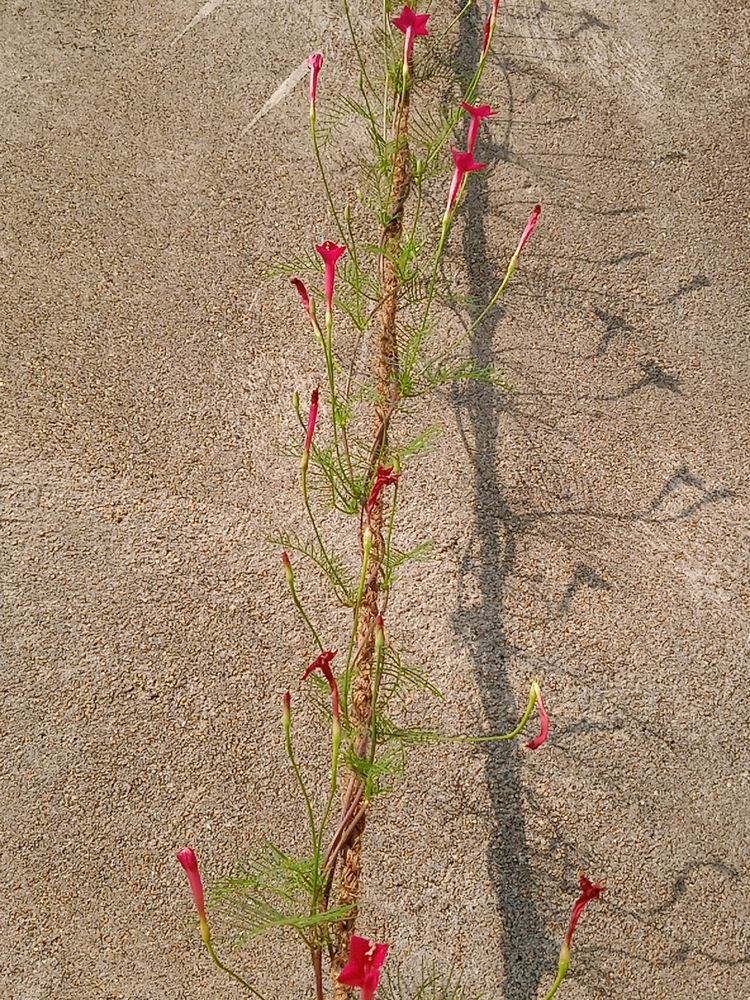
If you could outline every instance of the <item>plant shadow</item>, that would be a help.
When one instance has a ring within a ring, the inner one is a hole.
[[[523,537],[548,518],[561,519],[582,515],[630,524],[665,525],[694,515],[704,507],[733,497],[731,489],[713,488],[687,467],[679,466],[643,509],[615,512],[562,505],[551,510],[520,510],[511,502],[498,469],[499,449],[504,422],[535,419],[518,408],[519,400],[502,395],[494,386],[478,381],[452,389],[451,402],[466,451],[472,460],[471,499],[473,511],[472,544],[459,565],[458,596],[452,624],[471,657],[489,731],[503,732],[513,725],[518,706],[512,681],[525,652],[510,643],[504,626],[508,585],[521,570],[519,551]],[[516,746],[501,743],[485,745],[485,775],[493,813],[493,830],[487,850],[487,868],[495,892],[503,945],[503,996],[508,1000],[532,1000],[555,967],[560,941],[550,935],[539,901],[549,886],[549,874],[534,870],[526,827],[530,796],[522,781],[522,757]],[[470,303],[489,301],[504,275],[490,249],[488,228],[492,219],[490,170],[473,175],[470,192],[462,207],[463,259]],[[637,378],[618,394],[588,397],[590,402],[615,402],[645,390],[660,390],[677,397],[685,394],[680,379],[654,360],[643,360]],[[512,159],[509,153],[514,114],[513,87],[505,71],[507,117],[482,133],[477,159],[491,164]],[[468,354],[479,368],[491,368],[497,360],[496,337],[505,315],[501,306],[469,333]],[[613,584],[585,562],[579,560],[555,613],[565,619],[582,589],[609,591]],[[475,10],[463,17],[453,60],[466,79],[476,63],[482,20]],[[605,295],[593,313],[605,329],[595,353],[601,358],[619,337],[635,334],[635,329]],[[664,302],[673,306],[680,298],[706,287],[707,279],[699,274],[682,284]],[[579,731],[601,729],[604,724],[585,720],[557,736],[562,742]],[[613,266],[646,256],[644,250],[619,254],[600,263]],[[641,208],[618,208],[598,212],[603,215],[633,213]],[[544,418],[539,421],[552,433],[560,432]],[[482,309],[472,306],[471,322]],[[575,867],[574,846],[567,860]],[[586,289],[570,288],[570,293],[586,293]],[[643,720],[630,720],[644,730]]]
[[[452,392],[452,403],[467,450],[473,457],[472,493],[474,514],[473,545],[460,565],[457,605],[452,622],[472,656],[487,720],[492,731],[503,732],[518,711],[508,672],[515,651],[503,632],[503,602],[506,585],[516,567],[518,534],[522,527],[510,506],[496,469],[500,422],[507,403],[494,386],[479,382]],[[535,881],[526,834],[520,755],[515,744],[484,744],[486,780],[493,811],[493,831],[487,851],[487,868],[496,893],[503,944],[503,996],[508,1000],[526,1000],[536,994],[539,984],[554,963],[557,946],[549,937],[535,899]],[[486,221],[490,216],[489,178],[481,173],[473,177],[471,197],[464,205],[463,253],[472,302],[488,301],[503,278],[488,250]],[[455,57],[459,72],[467,74],[477,62],[477,40],[482,38],[481,21],[475,10],[462,19]],[[468,353],[480,367],[494,363],[494,337],[503,314],[500,308],[471,334]],[[507,143],[484,141],[481,159],[494,162],[505,157]],[[512,91],[508,85],[509,106],[506,137],[513,117]]]

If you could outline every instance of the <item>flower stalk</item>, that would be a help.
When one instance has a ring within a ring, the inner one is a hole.
[[[567,930],[559,956],[557,975],[550,990],[546,995],[544,1000],[552,1000],[567,976],[569,970],[572,941],[575,929],[585,909],[590,902],[600,898],[602,894],[606,890],[604,885],[599,883],[592,883],[585,875],[581,875],[579,882],[581,891],[573,906]]]
[[[323,269],[323,293],[316,281],[311,293],[299,277],[290,278],[321,350],[328,383],[312,391],[306,415],[295,392],[294,407],[300,425],[299,470],[303,505],[312,530],[310,540],[285,540],[292,553],[310,559],[328,578],[338,601],[351,611],[348,631],[335,650],[327,647],[336,622],[316,627],[301,600],[290,554],[280,553],[290,598],[310,634],[300,684],[314,674],[321,675],[330,693],[330,763],[327,785],[307,776],[312,764],[295,751],[291,693],[286,689],[281,703],[284,747],[307,814],[310,848],[300,857],[277,851],[279,863],[255,895],[255,868],[238,903],[238,911],[258,921],[248,935],[275,925],[293,928],[308,948],[317,1000],[325,1000],[323,957],[330,959],[331,1000],[347,1000],[352,989],[360,990],[360,1000],[373,1000],[389,946],[355,934],[361,875],[361,855],[371,802],[386,788],[394,757],[413,739],[425,741],[440,734],[403,729],[389,714],[400,684],[423,685],[418,672],[403,664],[391,637],[391,588],[405,560],[418,557],[424,545],[404,553],[393,538],[404,464],[417,447],[401,448],[391,426],[442,359],[423,355],[443,258],[470,176],[486,167],[475,159],[482,122],[496,113],[476,97],[493,38],[500,0],[492,0],[476,70],[448,124],[414,161],[410,151],[410,115],[420,93],[413,62],[416,39],[427,37],[430,14],[417,12],[421,0],[410,0],[393,19],[391,4],[383,4],[384,56],[382,115],[348,0],[342,0],[359,72],[359,98],[343,103],[364,118],[378,158],[372,167],[379,234],[360,244],[362,256],[377,259],[377,275],[362,268],[354,232],[361,229],[349,203],[340,211],[331,189],[319,145],[318,102],[323,55],[309,56],[309,119],[313,151],[341,243],[328,240],[315,245]],[[436,235],[426,242],[421,235],[431,202],[431,166],[463,113],[469,115],[466,150],[449,147],[454,165]],[[539,729],[525,743],[534,752],[549,740],[550,720],[538,681],[533,680],[521,721],[511,732],[478,737],[438,737],[449,743],[486,743],[518,738],[537,712]],[[196,856],[186,849],[181,856],[198,914],[201,939],[216,965],[258,998],[257,990],[221,963],[213,948]],[[310,488],[320,485],[327,508],[350,516],[352,548],[359,545],[351,566],[325,540],[329,523]],[[587,904],[604,890],[581,877],[581,893],[573,907],[549,1000],[567,976],[573,932]],[[541,214],[537,204],[531,214],[498,289],[470,327],[469,334],[497,304],[517,268]],[[421,118],[414,143],[421,143],[427,114]],[[428,265],[421,266],[421,247],[428,246]],[[351,361],[341,355],[354,338]],[[452,361],[456,371],[466,371],[467,363]],[[368,207],[358,188],[356,206]],[[438,369],[434,385],[448,381]],[[362,419],[361,402],[372,407]],[[423,688],[435,690],[425,678]]]
[[[177,853],[177,859],[187,876],[194,904],[198,913],[199,918],[200,936],[209,955],[216,967],[238,983],[248,992],[260,1000],[264,1000],[263,995],[237,973],[222,962],[217,955],[212,940],[206,912],[203,885],[196,854],[191,848],[184,848]]]

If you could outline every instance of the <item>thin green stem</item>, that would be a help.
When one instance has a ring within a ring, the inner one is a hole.
[[[457,349],[463,343],[470,338],[473,333],[492,309],[494,309],[504,293],[516,268],[512,258],[505,275],[500,285],[480,314],[471,324],[467,330],[444,351],[433,360],[433,364],[439,364]]]
[[[351,241],[347,240],[347,234],[336,206],[321,155],[318,140],[315,114],[311,112],[310,121],[312,142],[314,153],[318,166],[327,201],[333,215],[342,241],[350,250],[355,273],[359,273],[359,261],[356,241],[351,230]],[[355,285],[355,291],[357,316],[361,313],[359,285]]]
[[[350,6],[348,0],[343,0],[343,5],[348,28],[359,66],[362,78],[367,84],[374,96],[376,91],[369,77],[360,47],[358,34],[355,32],[351,16]],[[372,119],[372,114],[363,87],[360,88],[367,105],[367,109]]]
[[[307,481],[307,467],[303,466],[301,470],[302,490],[303,502],[321,552],[326,570],[337,594],[338,599],[346,606],[351,602],[346,587],[340,578],[327,552],[310,503]]]
[[[517,726],[510,733],[478,737],[470,737],[464,736],[448,737],[447,742],[466,744],[479,744],[510,740],[519,736],[523,731],[530,719],[537,702],[539,694],[539,688],[538,684],[535,680],[531,686],[528,701],[524,712]]]
[[[468,338],[488,314],[496,305],[504,293],[516,269],[515,261],[517,257],[513,256],[503,279],[499,287],[480,314],[473,322],[466,334]]]
[[[363,544],[362,565],[354,609],[352,630],[346,658],[344,684],[346,694],[345,701],[346,712],[348,718],[348,695],[349,691],[352,657],[355,645],[360,612],[366,584],[366,580],[370,554],[372,545],[372,536],[368,527],[363,536]]]
[[[404,43],[404,54],[401,71],[401,81],[400,102],[402,106],[405,103],[407,94],[409,88],[410,72],[410,68],[406,53],[406,43]]]
[[[310,119],[312,143],[315,157],[317,162],[327,201],[335,220],[342,242],[346,243],[345,231],[336,206],[328,180],[319,147],[316,124],[316,115],[311,112]]]
[[[318,839],[314,846],[314,856],[315,888],[312,901],[312,913],[316,911],[318,900],[319,878],[323,839],[333,807],[338,786],[338,769],[341,741],[341,729],[334,718],[333,730],[331,774],[328,797],[320,826]],[[326,904],[324,900],[324,909]]]
[[[441,233],[437,248],[428,289],[428,293],[424,312],[421,325],[419,329],[420,341],[417,350],[421,347],[421,342],[426,335],[427,325],[430,311],[434,298],[441,259],[445,248],[453,216],[452,211],[447,211],[444,216],[441,228]]]
[[[370,766],[374,762],[377,746],[377,718],[376,709],[383,668],[384,656],[384,635],[376,626],[375,641],[375,667],[372,682],[372,691],[370,711],[371,727]]]
[[[558,973],[550,990],[546,995],[544,1000],[552,1000],[566,977],[567,971],[558,970]]]
[[[284,739],[285,749],[296,778],[299,787],[304,800],[310,831],[312,844],[315,846],[317,839],[317,832],[315,822],[314,812],[309,794],[295,755],[292,742],[291,729],[291,719],[286,717],[284,727]]]
[[[383,116],[382,125],[382,134],[384,138],[387,134],[388,116],[388,102],[390,75],[388,62],[390,35],[390,23],[388,18],[387,5],[386,0],[383,0],[382,10],[383,14],[383,36],[384,40],[383,47],[383,88],[382,111]]]
[[[549,992],[545,996],[544,1000],[552,1000],[568,973],[570,956],[569,946],[566,940],[561,949],[556,977]]]
[[[298,612],[308,627],[320,651],[324,652],[324,647],[318,633],[305,610],[297,593],[293,575],[290,570],[287,574],[287,582],[293,602]]]
[[[322,844],[323,835],[329,819],[336,793],[338,781],[338,766],[340,753],[341,739],[341,733],[340,728],[334,726],[332,746],[332,754],[331,775],[329,789],[329,795],[320,828],[320,832],[318,850],[320,851]]]
[[[238,974],[224,964],[217,956],[210,938],[205,943],[209,955],[214,963],[218,968],[237,982],[245,989],[259,1000],[265,1000],[263,995]]]
[[[423,181],[421,172],[416,172],[413,182],[416,189],[416,201],[412,223],[410,231],[409,242],[413,246],[415,241],[418,224],[421,214],[423,199]]]
[[[333,324],[332,314],[329,312],[326,317],[326,337],[324,341],[324,350],[330,397],[331,401],[333,434],[334,438],[334,445],[339,466],[343,478],[345,478],[345,469],[342,457],[339,436],[338,402],[336,392],[332,342]]]
[[[467,0],[464,6],[445,29],[440,34],[435,37],[434,42],[436,44],[444,38],[460,20],[474,3],[474,0]]]

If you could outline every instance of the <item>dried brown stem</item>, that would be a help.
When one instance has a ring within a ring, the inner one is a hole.
[[[323,974],[322,965],[322,953],[319,947],[312,948],[312,959],[315,977],[316,995],[316,1000],[324,1000]]]
[[[370,459],[372,476],[387,449],[389,424],[398,401],[396,320],[399,294],[399,279],[393,260],[398,259],[403,230],[404,208],[410,189],[408,142],[408,96],[400,104],[395,127],[395,144],[388,220],[381,237],[381,309],[375,361],[375,377],[377,396],[373,442]],[[361,537],[367,526],[373,536],[357,627],[356,672],[351,691],[350,719],[358,731],[356,751],[361,755],[367,749],[372,711],[372,680],[374,649],[374,630],[384,558],[383,508],[380,500],[369,515],[364,514],[361,523]],[[350,939],[354,930],[360,886],[362,841],[366,819],[366,802],[352,815],[362,797],[361,783],[352,776],[342,800],[342,819],[337,832],[338,841],[330,858],[332,875],[337,859],[341,858],[339,904],[353,907],[351,914],[334,927],[334,955],[332,963],[333,1000],[347,1000],[350,990],[336,981],[347,959]]]

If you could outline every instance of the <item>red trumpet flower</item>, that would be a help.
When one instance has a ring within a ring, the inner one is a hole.
[[[397,484],[400,477],[400,473],[393,473],[393,467],[386,468],[378,466],[375,479],[369,495],[366,507],[368,518],[372,515],[381,493],[386,486]]]
[[[454,160],[455,167],[449,191],[448,204],[446,212],[446,216],[451,212],[455,205],[465,176],[469,173],[478,171],[486,167],[486,163],[476,163],[472,151],[461,152],[452,148],[450,149]]]
[[[310,110],[311,116],[315,115],[317,91],[319,72],[323,65],[323,55],[320,53],[313,53],[308,57],[307,64],[310,70]]]
[[[187,875],[194,904],[198,913],[200,924],[200,932],[204,943],[208,944],[210,940],[210,935],[205,907],[204,892],[196,854],[191,848],[183,848],[177,855],[177,859]]]
[[[308,292],[305,285],[300,279],[295,277],[295,278],[290,279],[290,283],[295,287],[299,295],[304,308],[307,313],[308,317],[312,320],[311,304]]]
[[[484,58],[488,50],[492,34],[496,21],[500,0],[493,0],[492,6],[485,23],[481,57]]]
[[[430,16],[429,14],[417,14],[410,6],[404,6],[400,15],[392,20],[392,24],[405,35],[404,63],[407,67],[411,59],[414,41],[417,36],[428,36],[428,31],[426,26]]]
[[[536,226],[541,213],[541,205],[537,203],[534,207],[524,230],[520,241],[514,255],[516,258],[519,257],[529,240]]]
[[[577,925],[588,903],[594,900],[599,899],[606,888],[603,884],[597,883],[592,883],[585,875],[581,875],[579,881],[581,892],[574,905],[572,910],[568,928],[565,939],[565,946],[570,949],[573,935]]]
[[[331,691],[332,701],[332,712],[334,720],[338,725],[340,715],[339,704],[339,694],[336,680],[330,665],[337,652],[338,651],[323,651],[307,668],[302,677],[303,682],[314,670],[320,670],[327,682]]]
[[[461,108],[471,115],[471,122],[468,133],[467,144],[469,153],[473,153],[478,135],[481,120],[496,114],[489,105],[474,106],[466,102],[461,102]]]
[[[337,262],[346,251],[346,247],[338,245],[331,241],[327,241],[314,247],[323,260],[325,268],[325,296],[327,313],[330,315],[332,309],[334,290],[336,267]]]
[[[389,944],[378,944],[360,936],[353,935],[350,941],[349,960],[342,970],[338,977],[338,982],[347,986],[360,989],[360,1000],[373,1000],[379,981],[380,971],[387,955]]]
[[[541,692],[537,688],[537,695],[536,704],[539,712],[540,722],[539,734],[534,738],[526,743],[527,748],[531,750],[535,750],[542,746],[547,740],[549,733],[549,717],[543,702]]]

